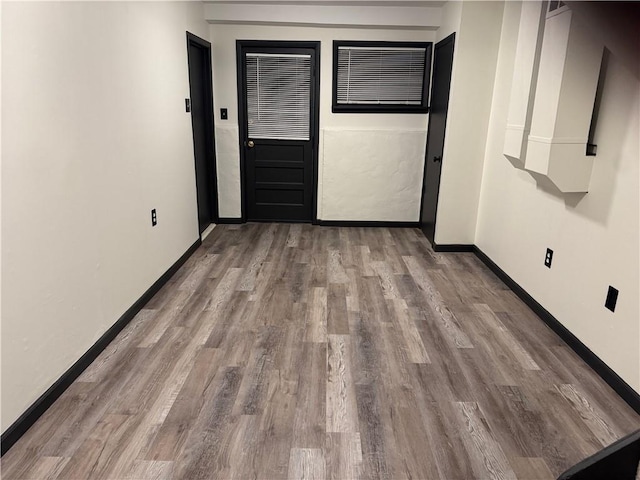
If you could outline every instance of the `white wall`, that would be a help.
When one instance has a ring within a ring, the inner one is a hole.
[[[461,22],[463,1],[450,0],[443,5],[439,27],[436,32],[436,43],[447,37],[451,34],[459,31]]]
[[[213,50],[214,101],[216,113],[216,138],[220,215],[224,217],[239,217],[241,213],[236,68],[236,39],[244,39],[321,41],[320,129],[319,162],[318,219],[330,220],[418,221],[426,135],[427,114],[332,114],[331,109],[332,65],[332,40],[434,41],[434,32],[422,30],[391,30],[249,25],[229,25],[215,24],[210,27]],[[229,108],[229,121],[220,120],[218,110],[223,107]],[[343,177],[346,171],[350,177]]]
[[[640,93],[637,56],[611,54],[606,76],[595,142],[598,147],[588,194],[562,195],[538,185],[528,173],[514,168],[502,154],[519,19],[520,3],[506,2],[484,167],[475,243],[566,327],[636,390],[640,391],[639,225]],[[619,289],[620,293],[615,314],[604,308],[604,302],[609,284]],[[598,28],[598,17],[590,19],[594,35],[603,35],[605,44],[616,44],[609,36],[617,34],[617,28]],[[547,246],[554,250],[553,265],[549,270],[542,264]],[[634,45],[627,36],[627,45]]]
[[[490,115],[495,69],[499,43],[503,6],[503,2],[449,2],[443,12],[443,26],[438,32],[438,40],[457,30],[454,49],[454,59],[438,201],[436,222],[435,241],[439,244],[474,244],[474,239],[487,129]]]
[[[189,96],[185,30],[205,38],[209,37],[200,2],[41,2],[3,2],[2,25],[2,298],[2,427],[3,431],[58,378],[198,239],[198,233],[192,138],[190,116],[184,112],[184,98]],[[151,229],[150,209],[157,208],[159,225]]]

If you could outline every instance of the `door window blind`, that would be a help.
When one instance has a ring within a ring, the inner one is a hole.
[[[311,55],[247,53],[246,59],[247,110],[248,138],[268,139],[310,140],[310,100],[311,78]]]
[[[426,48],[395,47],[339,46],[337,62],[337,104],[387,105],[422,105],[423,85],[425,76],[426,56]]]

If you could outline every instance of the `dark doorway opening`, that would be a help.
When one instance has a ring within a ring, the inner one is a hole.
[[[238,95],[242,186],[242,217],[244,221],[317,222],[317,172],[319,105],[319,64],[320,42],[283,42],[238,40],[237,46]]]
[[[434,60],[429,120],[421,205],[420,225],[425,235],[433,246],[435,235],[437,207],[443,158],[443,151],[452,71],[455,36],[455,32],[436,44],[434,50]]]
[[[217,222],[218,218],[216,168],[215,161],[215,150],[213,104],[211,54],[211,44],[187,31],[188,64],[190,92],[190,103],[194,149],[197,196],[198,222],[200,235],[210,224]]]

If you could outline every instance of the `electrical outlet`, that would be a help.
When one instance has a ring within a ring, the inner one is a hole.
[[[156,226],[157,224],[157,218],[156,209],[152,209],[151,212],[151,216],[152,226]]]
[[[551,268],[552,261],[553,255],[553,250],[552,250],[549,248],[547,248],[546,252],[545,259],[544,263],[546,267]]]
[[[227,120],[228,118],[228,109],[226,108],[221,108],[220,110],[220,114],[221,120]]]
[[[611,286],[609,286],[607,295],[605,303],[605,307],[614,313],[616,305],[619,291],[615,288]]]

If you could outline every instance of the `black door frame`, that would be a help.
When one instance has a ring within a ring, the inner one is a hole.
[[[427,134],[427,138],[425,150],[425,156],[421,194],[420,214],[419,218],[420,228],[424,231],[422,223],[422,218],[424,207],[426,184],[426,179],[428,160],[427,156],[429,149],[429,143],[432,132],[430,119]],[[431,95],[433,91],[434,83],[433,77],[435,77],[435,60],[438,47],[450,43],[454,43],[454,56],[455,54],[455,41],[456,33],[454,32],[437,43],[434,46],[432,58],[432,73],[430,99],[429,105],[431,105]],[[438,194],[436,195],[434,221],[434,233],[432,238],[425,234],[432,246],[436,247],[435,238],[435,233],[437,225],[437,213],[439,200],[440,178],[438,180]],[[446,123],[448,115],[448,106],[445,115],[445,120],[443,136],[446,140]],[[439,176],[441,177],[441,166]],[[444,139],[443,141],[443,151],[444,149]],[[440,161],[442,163],[443,154]]]
[[[243,60],[245,50],[254,48],[269,49],[274,49],[274,53],[278,53],[277,49],[285,48],[294,49],[314,49],[314,61],[312,65],[312,77],[313,97],[310,121],[312,152],[312,213],[311,224],[318,224],[317,211],[318,183],[318,156],[319,134],[320,86],[320,41],[274,41],[252,40],[236,40],[236,58],[238,109],[239,135],[241,190],[241,216],[242,222],[247,222],[246,207],[246,194],[245,141],[248,135],[246,123],[247,114],[246,103],[243,93],[244,88],[245,66]]]
[[[205,94],[208,107],[205,113],[207,143],[210,147],[207,151],[207,162],[210,188],[209,199],[213,219],[215,223],[219,222],[218,188],[217,179],[217,160],[215,150],[215,137],[214,130],[215,126],[214,119],[212,69],[211,43],[187,31],[186,33],[187,47],[187,54],[189,78],[189,90],[191,98],[191,92],[192,84],[190,76],[191,60],[190,46],[195,45],[205,50],[207,54],[205,56],[205,69],[207,77],[205,82],[206,88]],[[192,133],[194,148],[194,167],[196,162],[195,153],[195,132],[193,128],[193,118],[192,121]],[[197,212],[199,216],[199,202],[198,197],[196,194]],[[197,170],[196,173],[196,189],[197,187]],[[191,116],[194,112],[191,108]]]

